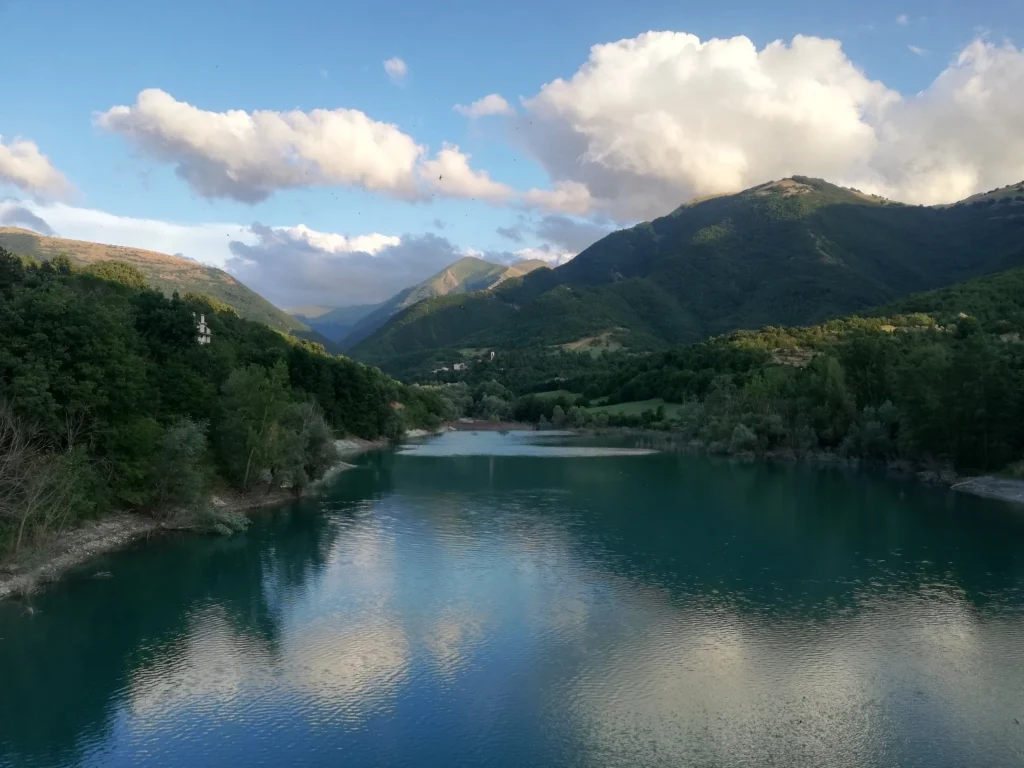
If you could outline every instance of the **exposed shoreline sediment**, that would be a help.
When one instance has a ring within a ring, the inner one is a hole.
[[[951,489],[959,492],[966,493],[986,498],[993,499],[1024,505],[1024,481],[1010,478],[1002,478],[991,476],[981,476],[964,479],[952,485]]]
[[[193,520],[159,520],[142,514],[118,513],[70,530],[8,562],[0,564],[0,599],[31,594],[60,579],[70,571],[100,556],[123,548],[139,540],[174,532],[200,531]],[[334,441],[342,460],[319,480],[301,493],[280,489],[270,493],[236,494],[213,494],[208,500],[217,511],[250,514],[312,495],[342,472],[355,467],[344,460],[369,451],[385,448],[389,444],[384,440],[363,440],[356,437]]]

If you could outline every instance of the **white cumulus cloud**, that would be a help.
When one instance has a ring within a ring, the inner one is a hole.
[[[533,229],[534,233],[541,239],[566,252],[579,252],[611,233],[614,229],[608,226],[588,221],[576,219],[561,215],[555,214],[542,217]]]
[[[16,137],[6,144],[0,134],[0,184],[10,184],[36,197],[62,197],[70,192],[71,186],[66,177],[54,167],[47,156],[41,153],[38,147],[34,142]]]
[[[462,198],[479,198],[494,202],[510,197],[514,190],[491,179],[485,171],[474,170],[456,145],[446,145],[430,160],[426,148],[392,124],[375,121],[360,111],[347,109],[279,112],[230,110],[226,112],[207,111],[177,100],[159,89],[141,91],[134,106],[116,106],[94,118],[100,127],[122,136],[151,157],[174,164],[177,174],[206,198],[227,198],[252,203],[262,201],[278,190],[316,186],[349,186],[406,200],[424,200],[431,192]]]
[[[347,109],[280,112],[262,110],[211,112],[177,100],[158,88],[141,91],[134,105],[113,107],[95,118],[98,125],[127,139],[149,155],[175,165],[177,173],[206,198],[230,198],[246,202],[259,202],[278,190],[298,187],[335,185],[353,186],[402,198],[416,197],[415,166],[425,149],[392,124],[375,121],[360,111]]]
[[[401,241],[400,237],[384,235],[376,233],[351,237],[333,233],[324,233],[313,230],[301,224],[294,227],[277,230],[296,240],[304,242],[325,252],[337,254],[358,252],[373,255],[377,254],[385,248],[399,245]]]
[[[578,254],[573,251],[568,251],[564,249],[548,245],[519,249],[513,252],[515,259],[512,261],[540,260],[545,262],[553,267],[565,264]]]
[[[231,255],[228,246],[232,239],[251,239],[249,228],[243,225],[230,223],[213,223],[185,224],[159,220],[120,216],[99,210],[73,206],[62,203],[40,203],[26,200],[0,202],[0,220],[16,226],[28,226],[43,234],[58,233],[64,238],[145,249],[167,254],[179,254],[208,265],[223,267]],[[25,213],[35,216],[44,226],[32,225]]]
[[[552,189],[540,189],[536,188],[529,190],[523,194],[522,199],[527,206],[541,208],[551,211],[580,215],[585,214],[590,210],[592,203],[590,191],[586,184],[576,181],[558,180]]]
[[[1,201],[0,206],[0,226],[8,226],[31,230],[43,235],[55,237],[58,233],[42,217],[34,213],[28,208],[16,201]]]
[[[520,135],[553,180],[553,189],[527,191],[524,202],[578,215],[599,210],[624,221],[663,214],[692,197],[731,192],[794,174],[806,174],[919,203],[949,202],[978,191],[1024,179],[1024,101],[1014,94],[1024,93],[1024,53],[1010,45],[974,42],[923,92],[906,98],[865,74],[849,60],[838,41],[797,35],[790,43],[776,41],[759,50],[747,37],[702,41],[691,34],[650,31],[635,38],[594,46],[588,59],[571,78],[551,81],[522,103],[527,114],[518,121]]]
[[[493,115],[508,115],[514,112],[510,104],[500,95],[496,93],[492,93],[481,98],[469,105],[456,104],[453,109],[458,113],[472,119]]]
[[[392,57],[383,62],[384,69],[393,82],[399,84],[403,82],[408,72],[408,67],[405,61],[398,57]]]
[[[458,146],[446,144],[434,159],[425,161],[421,164],[420,171],[422,178],[429,187],[450,197],[465,198],[476,198],[493,201],[506,199],[513,195],[512,187],[493,181],[485,171],[474,171],[469,164],[469,156],[461,152]]]
[[[249,242],[237,241],[229,244],[232,255],[227,264],[228,271],[279,306],[290,307],[309,305],[340,306],[372,303],[384,300],[438,272],[462,256],[463,252],[445,238],[430,234],[393,237],[376,234],[349,238],[339,235],[317,232],[302,226],[284,228],[266,226],[258,223],[251,226]]]
[[[869,160],[875,137],[867,119],[900,97],[880,83],[869,80],[847,59],[837,41],[797,36],[789,46],[777,41],[759,51],[747,37],[703,42],[691,34],[653,31],[635,38],[593,47],[589,59],[570,80],[554,80],[524,102],[533,123],[520,124],[532,150],[556,180],[585,185],[593,205],[625,218],[640,218],[664,212],[692,196],[731,191],[803,170],[836,179],[852,165]],[[561,210],[580,214],[587,199],[581,192],[573,195],[574,207]]]
[[[1024,98],[1024,52],[1010,45],[998,45],[977,41],[967,46],[927,90],[893,106],[876,130],[878,142],[869,167],[862,175],[861,188],[902,200],[922,204],[946,203],[1024,179]]]
[[[706,40],[681,32],[649,32],[630,39],[594,46],[586,62],[569,78],[550,81],[509,116],[519,140],[551,179],[544,188],[516,190],[471,165],[469,156],[452,143],[433,153],[394,125],[374,120],[358,110],[268,111],[205,111],[157,90],[142,91],[134,105],[115,107],[97,116],[97,124],[124,137],[147,154],[168,163],[201,195],[255,202],[283,189],[316,186],[349,186],[405,200],[426,200],[432,195],[483,200],[495,205],[519,206],[575,216],[606,215],[622,223],[661,215],[693,197],[732,192],[795,174],[815,176],[913,203],[949,202],[1024,178],[1024,52],[1011,45],[977,41],[968,45],[924,91],[906,96],[867,76],[848,58],[839,41],[803,36],[757,48],[747,37]],[[456,110],[468,115],[496,114],[510,106],[496,93]]]
[[[897,24],[904,26],[908,26],[910,21],[908,14],[900,14],[896,19]]]

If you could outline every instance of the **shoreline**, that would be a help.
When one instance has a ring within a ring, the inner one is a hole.
[[[193,520],[159,520],[140,514],[122,512],[96,520],[64,533],[8,562],[0,562],[0,600],[28,596],[61,579],[68,573],[99,556],[119,550],[145,538],[173,533],[208,533]],[[991,476],[961,477],[948,468],[934,468],[899,460],[872,463],[820,451],[802,455],[789,451],[783,452],[725,454],[725,458],[743,461],[757,460],[786,463],[805,461],[821,467],[878,468],[898,477],[911,478],[923,484],[943,486],[952,491],[1024,507],[1024,480]],[[343,460],[390,446],[389,441],[346,438],[335,442],[342,460],[319,479],[299,493],[283,488],[268,493],[245,496],[237,493],[209,495],[210,503],[217,511],[247,516],[317,494],[324,485],[334,480],[338,475],[356,467]],[[712,454],[699,441],[679,442],[669,434],[654,431],[610,428],[601,430],[583,429],[571,431],[581,435],[600,436],[620,434],[649,439],[652,449],[667,452]],[[449,431],[543,431],[527,423],[474,421],[450,423],[436,431],[409,430],[404,437],[414,439],[437,435]]]
[[[899,459],[876,461],[845,457],[833,452],[817,451],[800,454],[790,450],[759,452],[721,453],[712,452],[701,440],[677,440],[671,432],[627,428],[573,429],[578,434],[594,436],[615,435],[628,435],[649,440],[652,448],[666,452],[701,454],[743,461],[750,460],[784,463],[807,462],[819,467],[843,467],[856,470],[878,469],[892,476],[908,479],[927,485],[944,487],[948,490],[1016,505],[1024,505],[1024,479],[1003,478],[991,475],[961,476],[948,466],[932,465]]]
[[[950,486],[951,490],[984,498],[993,499],[1024,506],[1024,480],[1018,480],[987,475],[982,476],[966,478]]]
[[[28,596],[61,579],[72,570],[85,564],[99,556],[122,549],[142,539],[174,533],[205,533],[193,518],[160,520],[141,514],[122,512],[101,518],[65,532],[7,562],[0,562],[0,600]],[[358,438],[347,438],[334,441],[342,460],[299,494],[285,488],[262,494],[214,493],[209,496],[210,505],[219,512],[248,515],[315,495],[327,483],[355,466],[343,460],[371,451],[388,447],[388,440],[365,440]]]
[[[477,420],[474,419],[466,420],[461,419],[447,424],[448,431],[540,431],[536,426],[527,422],[501,421]]]

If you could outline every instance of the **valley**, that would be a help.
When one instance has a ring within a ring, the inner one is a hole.
[[[544,262],[533,260],[520,261],[510,265],[496,264],[474,257],[463,257],[440,272],[378,304],[345,307],[330,309],[310,317],[296,313],[295,319],[307,325],[344,349],[351,349],[372,335],[402,310],[432,298],[466,294],[493,289],[506,281],[522,277],[536,270],[548,268]]]
[[[0,768],[525,768],[1021,768],[1024,764],[1024,78],[1024,0],[976,3],[616,2],[421,3],[21,2],[0,0],[4,40],[0,108]]]

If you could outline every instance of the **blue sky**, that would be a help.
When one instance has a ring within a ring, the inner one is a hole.
[[[1024,178],[1021,111],[1010,97],[1024,80],[1024,2],[1013,0],[826,3],[805,1],[696,3],[660,0],[484,3],[217,2],[0,0],[0,25],[9,32],[0,53],[0,133],[9,152],[13,141],[29,142],[66,184],[48,183],[0,152],[0,199],[32,211],[63,236],[102,239],[175,252],[227,267],[280,304],[342,304],[377,298],[464,252],[508,260],[540,254],[554,263],[568,258],[605,229],[665,213],[695,194],[725,192],[795,172],[817,175],[915,202],[937,202]],[[374,125],[392,125],[411,153],[395,182],[391,143],[371,165],[345,157],[348,133],[305,156],[307,136],[298,128],[276,161],[277,133],[231,148],[231,130],[206,146],[208,117],[195,117],[188,105],[210,116],[231,111],[276,113],[356,110]],[[453,169],[442,186],[427,176],[445,145],[455,145],[467,165],[464,179]],[[469,118],[454,110],[492,93],[505,98],[511,113]],[[355,252],[350,241],[315,239],[294,228],[300,224],[322,235],[398,237],[378,242],[374,253]],[[256,192],[212,176],[238,164],[261,179]],[[146,88],[167,94],[162,109],[134,108]],[[544,85],[579,73],[591,60],[587,80],[558,91]],[[404,78],[390,78],[382,62],[397,56],[406,66]],[[626,41],[599,62],[591,57],[591,46]],[[537,194],[570,184],[571,200]],[[298,157],[307,175],[281,182]],[[119,104],[135,109],[117,120],[101,118]],[[688,45],[676,36],[642,37],[648,31],[694,35]],[[256,222],[278,234],[263,238],[247,228]],[[798,34],[827,42],[797,45]],[[716,53],[707,40],[732,41]],[[359,283],[375,267],[381,279]],[[778,39],[783,53],[765,50]]]

